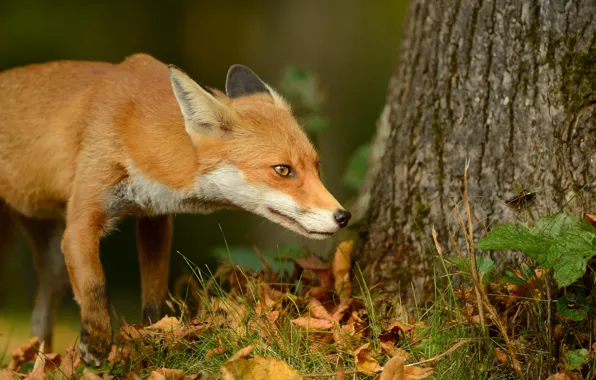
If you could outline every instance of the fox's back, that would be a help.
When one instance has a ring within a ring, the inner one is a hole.
[[[85,132],[90,104],[92,100],[94,88],[102,76],[115,66],[108,63],[92,62],[58,61],[42,64],[36,64],[13,69],[0,73],[0,197],[25,214],[37,214],[61,208],[68,198],[72,185],[77,155]]]

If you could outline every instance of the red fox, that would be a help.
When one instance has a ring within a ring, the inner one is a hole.
[[[228,70],[224,92],[198,84],[180,69],[144,54],[135,54],[116,64],[100,62],[57,61],[10,69],[0,75],[0,250],[6,252],[14,224],[20,225],[30,239],[34,251],[38,282],[32,317],[32,333],[46,342],[46,349],[51,349],[54,310],[56,303],[69,283],[82,312],[79,349],[83,362],[91,366],[101,366],[113,343],[105,276],[99,258],[100,239],[112,230],[122,217],[137,218],[137,241],[141,278],[143,324],[163,317],[167,289],[172,232],[172,213],[208,213],[225,208],[241,209],[257,214],[309,238],[320,239],[327,238],[346,226],[351,216],[328,191],[320,180],[318,156],[285,100],[245,65],[233,65]]]

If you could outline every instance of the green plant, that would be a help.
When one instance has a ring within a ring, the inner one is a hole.
[[[596,255],[596,229],[588,222],[565,211],[555,215],[542,217],[530,226],[520,222],[501,224],[493,228],[490,233],[476,244],[477,248],[488,250],[519,250],[543,267],[554,271],[554,279],[560,287],[568,286],[575,282],[585,274],[587,261]]]

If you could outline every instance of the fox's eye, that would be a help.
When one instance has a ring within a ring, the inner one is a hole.
[[[293,176],[293,171],[292,171],[290,166],[286,165],[275,165],[277,166],[273,166],[273,168],[277,174],[283,177]]]

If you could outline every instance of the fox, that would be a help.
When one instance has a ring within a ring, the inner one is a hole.
[[[224,91],[198,83],[176,65],[165,63],[145,53],[135,53],[117,63],[94,61],[60,60],[19,66],[0,72],[0,256],[6,257],[15,229],[23,230],[32,247],[37,277],[37,285],[31,318],[31,333],[45,343],[45,351],[51,351],[54,319],[58,300],[70,287],[80,310],[79,355],[86,366],[99,367],[104,363],[110,350],[113,337],[105,275],[100,260],[100,241],[125,218],[135,218],[137,251],[141,278],[141,318],[143,325],[155,322],[165,315],[174,214],[209,214],[222,209],[242,210],[258,215],[310,239],[327,239],[348,225],[351,215],[326,188],[321,179],[319,156],[294,114],[288,101],[246,66],[237,63],[228,68]]]

